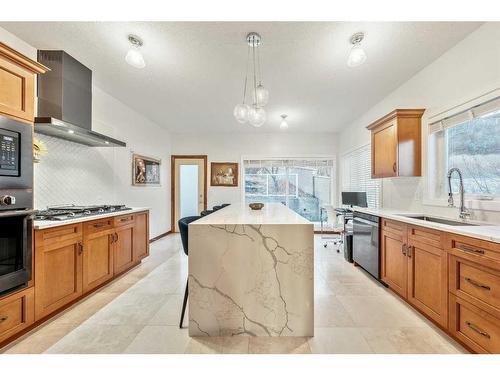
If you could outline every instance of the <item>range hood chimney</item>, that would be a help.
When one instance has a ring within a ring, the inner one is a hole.
[[[38,50],[38,61],[52,70],[37,77],[38,115],[35,119],[35,132],[94,147],[125,147],[126,143],[93,131],[91,126],[92,118],[92,71],[79,62],[64,51]]]

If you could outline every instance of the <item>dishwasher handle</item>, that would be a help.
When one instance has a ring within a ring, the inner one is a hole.
[[[357,217],[354,217],[354,222],[358,222],[363,223],[369,225],[378,227],[379,226],[378,222],[368,220]]]

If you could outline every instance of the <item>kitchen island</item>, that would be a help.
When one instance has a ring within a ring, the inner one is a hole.
[[[245,205],[233,204],[189,224],[189,336],[226,336],[241,335],[264,336],[314,336],[314,235],[313,224],[280,203],[268,203],[261,211],[254,211]]]

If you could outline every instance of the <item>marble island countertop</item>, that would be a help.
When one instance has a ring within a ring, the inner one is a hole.
[[[42,220],[35,220],[33,225],[35,230],[44,229],[60,226],[89,221],[101,219],[110,217],[130,214],[149,210],[149,207],[134,207],[127,210],[119,211],[108,213],[93,215],[82,217],[78,217],[74,219],[60,221]]]
[[[209,215],[202,217],[189,225],[198,225],[239,224],[247,224],[251,225],[268,224],[314,224],[280,203],[265,203],[264,207],[260,210],[252,210],[248,205],[238,204],[232,204],[217,211]]]
[[[457,226],[421,220],[415,218],[410,216],[428,216],[443,219],[457,221],[463,221],[460,219],[428,214],[420,212],[414,212],[391,209],[380,209],[362,208],[356,207],[353,211],[365,213],[389,219],[419,226],[471,237],[498,243],[500,243],[500,224],[470,220],[466,220],[465,222],[473,224],[468,226],[458,225]]]

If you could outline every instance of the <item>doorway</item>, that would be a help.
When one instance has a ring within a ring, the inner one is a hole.
[[[178,232],[178,220],[183,217],[199,215],[201,211],[207,208],[207,155],[172,155],[171,160],[171,232]]]

